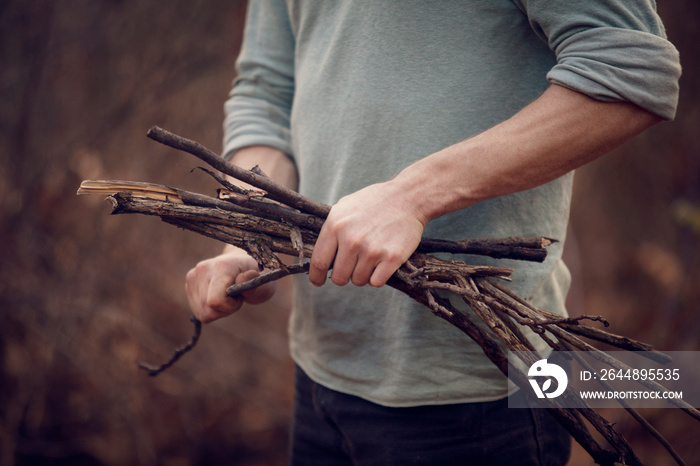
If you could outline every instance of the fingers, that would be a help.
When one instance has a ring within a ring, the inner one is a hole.
[[[266,283],[266,284],[259,286],[252,290],[242,293],[244,301],[250,304],[260,304],[267,301],[274,295],[275,287],[273,283]],[[236,284],[244,283],[255,278],[261,274],[258,270],[248,270],[238,275],[235,280]]]
[[[362,286],[367,284],[375,265],[362,259],[362,241],[344,238],[340,239],[343,234],[342,228],[335,225],[332,219],[328,219],[319,235],[310,261],[309,280],[316,286],[321,286],[325,283],[329,271],[332,267],[330,279],[333,283],[341,287],[352,281],[355,285]]]
[[[405,247],[400,238],[392,237],[393,241],[379,242],[371,238],[374,231],[368,231],[361,234],[349,234],[328,219],[319,236],[311,258],[309,276],[310,282],[316,286],[322,286],[325,282],[331,267],[331,281],[338,286],[343,286],[351,282],[357,286],[364,286],[368,284],[374,287],[382,287],[393,274],[408,258],[415,248]]]
[[[343,286],[351,282],[357,286],[364,286],[368,284],[374,287],[382,287],[407,258],[403,259],[398,255],[386,250],[365,250],[360,248],[346,247],[340,247],[337,251],[329,252],[332,248],[322,251],[316,259],[316,249],[312,255],[309,276],[310,281],[316,286],[321,286],[325,283],[329,268],[328,264],[332,264],[331,280],[335,285]]]
[[[187,273],[185,286],[190,307],[195,316],[205,324],[237,312],[245,301],[255,304],[263,303],[274,294],[275,286],[271,283],[245,293],[241,297],[231,298],[226,293],[226,289],[234,283],[240,283],[259,275],[256,264],[251,258],[237,254],[225,254],[202,262]]]
[[[395,256],[378,264],[374,270],[368,282],[372,287],[382,287],[400,267],[406,261],[396,256]]]
[[[231,314],[239,310],[243,302],[243,298],[231,298],[227,296],[225,291],[229,280],[236,279],[230,276],[222,277],[215,264],[212,260],[201,262],[186,274],[186,289],[190,308],[196,317],[204,323],[208,323]]]
[[[333,206],[319,234],[311,259],[309,277],[312,284],[319,287],[326,282],[328,271],[332,268],[331,279],[334,284],[342,286],[350,282],[358,286],[369,284],[376,287],[383,286],[392,275],[410,256],[419,244],[425,224],[412,210],[396,204],[397,196],[386,182],[370,186],[341,199]]]
[[[310,260],[309,273],[309,279],[312,284],[318,287],[323,285],[326,281],[327,275],[336,255],[337,247],[337,240],[335,235],[328,231],[330,229],[324,224],[317,240]]]
[[[359,286],[364,286],[370,283],[370,278],[375,270],[377,266],[378,258],[373,258],[357,262],[351,276],[351,281],[354,285]],[[383,284],[377,285],[379,286],[384,285]]]
[[[331,273],[331,279],[336,285],[343,286],[350,282],[357,286],[364,286],[368,284],[377,266],[384,258],[381,250],[373,248],[371,244],[363,241],[363,237],[358,237],[353,239],[342,241],[335,258],[332,272]]]

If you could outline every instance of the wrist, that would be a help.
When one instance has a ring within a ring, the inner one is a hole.
[[[297,173],[296,167],[292,159],[286,154],[280,150],[272,147],[259,145],[244,147],[235,152],[231,158],[231,162],[243,168],[248,169],[258,166],[265,175],[282,185],[291,189],[296,190],[298,186]]]
[[[398,202],[400,207],[405,210],[423,224],[423,228],[432,220],[444,214],[440,211],[442,207],[438,201],[433,195],[434,191],[433,180],[432,176],[414,164],[401,171],[397,176],[387,182],[392,186],[393,198]]]
[[[223,249],[222,251],[222,255],[234,255],[244,257],[250,257],[248,253],[244,250],[230,244],[226,244]]]
[[[425,223],[449,213],[466,208],[479,201],[473,190],[474,183],[470,182],[471,170],[465,170],[467,154],[459,146],[455,145],[435,153],[411,165],[398,174],[393,181],[400,185],[405,201],[413,206],[418,216],[425,219]]]

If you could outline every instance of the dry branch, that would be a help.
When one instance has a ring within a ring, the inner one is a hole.
[[[172,356],[166,363],[156,366],[141,362],[138,363],[139,368],[147,371],[149,376],[156,376],[173,365],[185,354],[194,348],[201,335],[201,329],[202,325],[200,321],[194,317],[189,318],[193,322],[194,332],[189,341],[183,346],[177,349]]]
[[[503,239],[473,239],[454,241],[423,239],[418,249],[387,283],[429,308],[436,315],[454,325],[480,345],[489,359],[507,376],[523,389],[530,389],[525,372],[508,370],[507,349],[518,353],[528,367],[537,361],[531,352],[534,347],[521,331],[523,327],[530,328],[555,350],[575,349],[589,352],[612,367],[626,367],[620,362],[584,342],[580,337],[590,338],[626,350],[641,351],[654,360],[666,362],[670,359],[648,345],[586,325],[582,321],[606,322],[599,316],[565,318],[536,308],[495,279],[507,280],[513,269],[501,267],[473,266],[461,261],[447,261],[436,258],[428,253],[478,254],[517,260],[542,261],[546,258],[546,247],[554,241],[547,238],[507,238]],[[110,194],[114,214],[135,213],[158,216],[166,222],[242,248],[255,258],[261,269],[272,269],[249,282],[232,286],[226,291],[231,297],[287,275],[309,272],[305,258],[311,256],[318,233],[331,207],[310,200],[277,184],[258,170],[244,170],[229,163],[200,144],[155,127],[147,133],[150,138],[174,148],[188,152],[223,173],[262,191],[250,191],[236,186],[217,173],[204,169],[222,185],[218,198],[147,183],[103,181],[84,181],[78,194],[101,193]],[[562,397],[572,409],[563,409],[552,399],[542,400],[549,411],[600,465],[611,465],[620,462],[633,465],[643,464],[627,441],[617,433],[611,424],[586,405],[570,386]],[[474,313],[470,315],[439,296],[440,289],[459,295]],[[599,444],[588,431],[584,419],[609,443],[610,449]],[[298,256],[298,264],[285,266],[277,254]],[[679,407],[700,421],[700,412],[680,401]],[[168,367],[184,353],[181,348],[173,359],[160,368],[148,368],[152,373]],[[483,329],[474,319],[480,319],[490,331]],[[682,460],[670,449],[672,456],[682,465]],[[652,382],[653,389],[664,389]],[[197,341],[193,338],[188,349]]]

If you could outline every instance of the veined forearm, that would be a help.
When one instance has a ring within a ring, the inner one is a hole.
[[[553,85],[534,102],[509,119],[487,131],[422,159],[401,172],[392,182],[407,187],[405,191],[428,220],[468,207],[483,200],[532,188],[553,180],[603,155],[660,120],[657,116],[629,103],[605,103],[594,100],[577,92]]]

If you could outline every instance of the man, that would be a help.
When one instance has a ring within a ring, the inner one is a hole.
[[[414,251],[422,235],[450,239],[474,237],[543,236],[558,239],[543,264],[507,262],[514,270],[512,288],[536,305],[562,315],[570,276],[560,257],[568,219],[573,169],[593,160],[652,125],[675,115],[680,69],[677,52],[667,40],[651,0],[520,0],[328,2],[261,0],[250,3],[237,80],[226,106],[225,153],[235,163],[248,168],[257,164],[273,179],[333,207],[316,244],[308,278],[297,276],[290,326],[291,352],[298,367],[292,447],[292,464],[566,464],[569,440],[543,410],[508,410],[505,399],[509,394],[505,379],[475,343],[410,299],[382,285]],[[242,252],[228,248],[223,255],[198,264],[186,277],[191,310],[205,323],[232,313],[243,303],[226,297],[224,288],[257,275],[256,263]],[[256,304],[272,296],[274,285],[247,293],[245,300]],[[494,264],[486,258],[464,257],[471,263]]]

